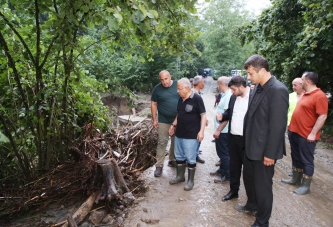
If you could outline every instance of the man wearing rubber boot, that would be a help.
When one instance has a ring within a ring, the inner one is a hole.
[[[172,122],[175,118],[177,114],[177,106],[179,95],[177,92],[177,81],[173,81],[169,72],[164,70],[159,73],[159,78],[161,82],[153,89],[151,97],[151,110],[153,125],[154,128],[158,130],[158,143],[156,153],[156,169],[154,172],[154,176],[157,177],[161,176],[163,169],[164,161],[166,153],[166,148],[169,140],[169,136],[168,131]],[[174,137],[171,137],[171,144],[169,152],[169,166],[174,167],[176,164],[174,154]],[[158,111],[158,117],[156,116]]]
[[[320,130],[326,121],[328,110],[328,100],[325,94],[321,89],[317,87],[318,79],[318,75],[313,72],[305,72],[302,76],[302,86],[305,92],[298,102],[292,116],[288,131],[289,141],[290,139],[292,161],[293,165],[293,175],[291,179],[281,179],[283,183],[300,186],[293,192],[297,194],[302,195],[310,193],[310,187],[314,170],[314,153],[316,144],[320,137]]]
[[[244,118],[243,135],[245,139],[244,141],[245,153],[243,167],[243,178],[247,178],[252,181],[254,189],[257,206],[256,219],[252,227],[261,226],[268,227],[270,217],[272,212],[273,198],[273,183],[274,169],[276,160],[281,159],[286,154],[285,143],[285,134],[287,123],[287,117],[289,102],[289,95],[287,87],[273,76],[270,72],[268,61],[262,55],[253,55],[243,64],[248,74],[248,78],[252,83],[256,85],[249,99],[249,106]],[[240,211],[246,212],[246,209]]]
[[[176,184],[185,180],[186,161],[188,168],[188,181],[184,188],[187,191],[193,189],[194,183],[194,178],[196,166],[196,153],[199,142],[203,141],[206,121],[205,107],[201,96],[192,91],[190,82],[187,78],[183,78],[178,81],[177,88],[178,86],[178,92],[180,96],[177,107],[177,116],[173,122],[169,129],[169,135],[171,136],[175,135],[175,154],[177,165],[176,167],[177,171],[177,176],[168,183],[172,184]]]

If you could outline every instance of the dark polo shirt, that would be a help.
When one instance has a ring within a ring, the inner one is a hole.
[[[197,135],[200,130],[201,126],[201,114],[205,114],[206,110],[202,99],[200,95],[197,94],[192,91],[192,93],[189,98],[184,101],[183,100],[182,98],[179,99],[177,109],[178,113],[177,120],[177,126],[175,135],[179,138],[190,139],[197,139]]]

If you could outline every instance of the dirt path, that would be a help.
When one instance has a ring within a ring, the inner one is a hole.
[[[212,121],[214,113],[214,93],[216,90],[216,81],[209,77],[206,81],[203,97],[206,106],[207,116],[210,121],[209,125],[205,131],[205,137],[201,145],[202,154],[201,157],[207,162],[203,164],[198,163],[195,178],[195,185],[193,190],[189,191],[183,191],[184,183],[180,183],[176,185],[169,185],[169,180],[175,176],[176,170],[165,165],[163,175],[158,178],[153,177],[154,167],[147,169],[142,176],[146,183],[148,190],[144,197],[139,198],[139,203],[133,207],[125,221],[124,226],[156,226],[167,227],[171,226],[175,227],[202,226],[212,227],[225,226],[235,227],[250,226],[254,223],[255,217],[236,211],[235,206],[239,204],[244,205],[246,198],[244,187],[242,183],[239,193],[240,198],[225,202],[221,201],[222,197],[229,191],[229,184],[217,184],[213,182],[214,178],[209,175],[209,172],[216,169],[215,164],[218,159],[215,148],[215,144],[212,142],[213,126]],[[317,144],[316,154],[315,173],[311,187],[312,194],[301,196],[291,193],[296,187],[283,184],[280,182],[281,178],[286,178],[291,164],[289,145],[287,141],[288,148],[287,152],[288,156],[278,161],[275,171],[274,182],[274,200],[272,216],[270,220],[270,226],[333,226],[333,157],[332,150],[325,149],[322,145]]]

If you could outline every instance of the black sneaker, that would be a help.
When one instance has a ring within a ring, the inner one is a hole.
[[[169,167],[176,167],[177,165],[176,161],[169,161],[168,164]]]
[[[197,156],[196,158],[196,162],[203,163],[205,163],[205,160],[201,159],[200,156]]]

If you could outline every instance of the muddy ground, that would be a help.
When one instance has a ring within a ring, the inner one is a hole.
[[[174,185],[169,185],[169,180],[175,176],[177,170],[166,166],[169,157],[166,157],[163,175],[158,178],[153,177],[154,167],[148,168],[141,176],[148,193],[137,199],[136,204],[118,218],[125,219],[120,226],[131,227],[157,226],[162,227],[202,227],[235,227],[250,226],[254,223],[255,217],[236,211],[235,206],[239,204],[244,205],[246,198],[243,183],[239,192],[239,198],[225,202],[221,201],[222,197],[229,192],[229,184],[214,184],[214,177],[210,176],[209,172],[216,170],[215,164],[218,160],[212,135],[214,131],[213,126],[214,105],[217,82],[208,76],[203,93],[203,97],[210,123],[205,131],[205,137],[201,145],[202,152],[201,157],[206,160],[205,164],[197,164],[194,189],[190,191],[183,191],[184,182]],[[289,143],[286,138],[288,148],[287,152],[288,156],[277,162],[274,179],[274,200],[272,216],[270,220],[270,226],[324,227],[333,226],[333,150],[328,148],[322,143],[318,143],[315,156],[315,172],[311,187],[311,194],[301,196],[291,193],[296,187],[280,183],[281,178],[288,178],[287,174],[290,170],[291,163]],[[44,226],[49,222],[58,223],[69,213],[73,213],[83,202],[85,198],[80,197],[64,203],[60,201],[53,204],[45,209],[33,214],[29,213],[21,217],[17,218],[16,222],[5,226]],[[111,107],[120,108],[119,113],[127,114],[131,112],[124,100],[111,100],[105,99],[105,104]],[[140,111],[150,106],[149,95],[141,95],[136,104]],[[100,226],[119,226],[119,223],[110,225],[97,225]],[[86,222],[79,226],[93,226]]]
[[[166,157],[165,165],[162,177],[156,178],[153,175],[154,167],[147,169],[142,176],[146,183],[148,190],[144,197],[140,198],[138,204],[132,208],[125,221],[124,226],[139,226],[184,227],[195,226],[220,227],[218,226],[234,227],[251,226],[256,218],[254,217],[234,210],[236,205],[244,205],[246,198],[244,187],[242,183],[239,193],[239,198],[224,202],[221,201],[222,197],[229,192],[229,184],[217,184],[213,182],[214,178],[208,173],[217,169],[214,164],[218,161],[215,148],[215,144],[211,142],[213,133],[214,97],[216,90],[216,81],[209,77],[206,80],[206,85],[203,91],[203,97],[207,112],[207,116],[210,121],[209,125],[205,131],[205,137],[201,145],[202,154],[201,157],[206,160],[205,164],[197,164],[194,189],[190,191],[184,191],[184,182],[174,185],[169,185],[169,180],[175,176],[176,172],[175,168],[166,167],[166,163],[169,157]],[[273,182],[274,203],[272,215],[270,221],[270,226],[312,226],[333,226],[333,152],[322,144],[318,142],[315,157],[315,172],[311,187],[311,194],[301,196],[297,195],[292,192],[296,187],[281,183],[281,178],[288,178],[287,174],[290,170],[291,163],[289,143],[286,136],[287,146],[287,156],[277,162]]]

